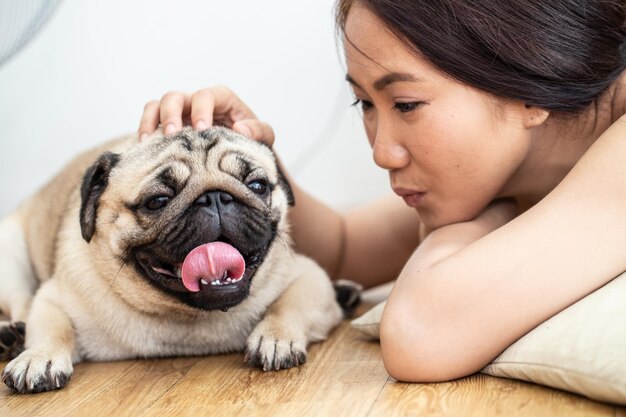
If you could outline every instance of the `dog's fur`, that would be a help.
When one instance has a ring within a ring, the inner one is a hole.
[[[0,224],[0,309],[10,316],[10,322],[0,322],[0,354],[17,355],[26,322],[25,350],[7,365],[2,380],[17,392],[40,392],[64,387],[72,374],[73,364],[83,360],[99,361],[246,351],[245,362],[267,370],[293,367],[305,362],[307,343],[322,340],[343,317],[329,278],[315,262],[291,251],[286,215],[293,197],[270,149],[221,127],[198,133],[188,128],[171,138],[154,137],[139,144],[133,135],[88,152],[73,161],[45,187]],[[218,291],[205,285],[198,293],[185,290],[179,280],[155,272],[150,266],[180,265],[194,247],[217,240],[227,242],[240,251],[247,262],[243,282]]]

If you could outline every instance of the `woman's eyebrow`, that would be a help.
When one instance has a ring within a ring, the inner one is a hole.
[[[422,79],[412,74],[408,73],[393,72],[385,75],[380,78],[373,83],[373,87],[378,91],[382,90],[387,86],[393,83],[398,82],[416,82],[423,81]],[[345,79],[351,84],[360,88],[359,84],[348,74],[346,74]]]
[[[347,82],[355,86],[360,88],[359,84],[348,74],[346,74],[345,79]]]

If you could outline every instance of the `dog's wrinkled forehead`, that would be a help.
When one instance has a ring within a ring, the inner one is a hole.
[[[216,127],[200,132],[187,128],[172,137],[155,136],[126,151],[113,175],[123,178],[125,183],[132,182],[136,191],[161,186],[169,188],[176,193],[194,181],[198,187],[211,188],[228,188],[234,181],[239,183],[253,179],[264,179],[271,183],[278,182],[278,174],[275,157],[270,149],[265,145],[246,138],[226,128]]]

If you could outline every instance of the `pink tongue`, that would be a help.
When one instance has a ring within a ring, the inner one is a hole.
[[[221,242],[212,242],[197,247],[190,252],[186,257],[182,266],[182,280],[184,285],[189,291],[196,292],[200,291],[200,280],[203,279],[208,282],[218,280],[222,280],[226,271],[229,278],[238,279],[242,277],[245,269],[245,262],[241,254],[231,245]]]

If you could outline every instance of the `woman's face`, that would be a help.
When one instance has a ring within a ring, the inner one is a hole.
[[[528,151],[530,134],[521,121],[524,103],[500,100],[451,79],[436,70],[425,60],[417,56],[385,28],[379,19],[365,8],[355,5],[349,13],[345,27],[345,52],[348,71],[347,76],[363,114],[365,128],[376,164],[389,171],[392,188],[412,207],[416,208],[422,221],[429,227],[433,228],[474,218],[496,197],[504,195],[506,184],[523,161]]]

